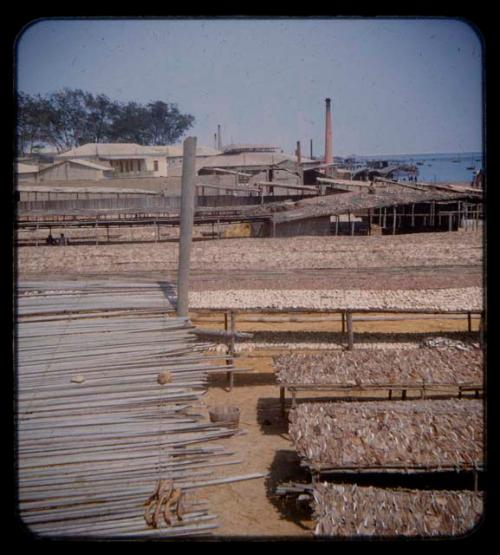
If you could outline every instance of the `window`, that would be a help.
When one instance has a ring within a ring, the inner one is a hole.
[[[154,160],[154,171],[158,171],[159,169],[159,164],[157,160]]]

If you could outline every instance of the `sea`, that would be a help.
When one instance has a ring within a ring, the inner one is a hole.
[[[355,156],[356,160],[364,161],[369,160],[388,160],[390,165],[392,162],[416,165],[418,170],[418,180],[423,182],[438,183],[470,183],[478,169],[484,169],[482,152],[467,152],[465,153],[448,153],[426,154],[407,154],[376,156]]]

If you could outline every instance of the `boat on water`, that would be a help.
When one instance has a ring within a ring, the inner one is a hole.
[[[465,169],[470,170],[475,170],[475,167],[473,166],[469,166]]]

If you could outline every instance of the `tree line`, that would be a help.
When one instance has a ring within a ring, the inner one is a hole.
[[[102,142],[135,143],[142,145],[165,145],[175,143],[194,123],[194,116],[180,112],[176,104],[157,100],[144,105],[137,102],[122,102],[111,99],[103,94],[94,94],[78,89],[66,88],[46,95],[32,95],[22,92],[17,93],[17,122],[18,152],[23,153],[33,153],[39,146],[50,145],[60,152],[88,143]]]

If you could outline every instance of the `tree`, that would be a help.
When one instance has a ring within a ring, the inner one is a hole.
[[[149,112],[149,143],[155,145],[161,145],[172,144],[182,136],[194,123],[194,116],[180,113],[176,104],[170,104],[160,101],[156,101],[147,105]]]
[[[112,141],[117,142],[131,142],[143,145],[148,144],[149,132],[148,128],[149,124],[149,117],[148,110],[143,106],[135,102],[128,102],[128,103],[117,106],[117,110],[114,118],[109,130],[109,134]]]
[[[119,110],[119,106],[117,102],[110,99],[105,95],[101,94],[96,96],[86,92],[87,123],[84,135],[83,136],[84,142],[105,142],[111,140],[110,131],[114,121],[118,114]]]
[[[145,106],[136,102],[123,103],[112,100],[103,94],[94,95],[80,89],[65,88],[45,96],[33,96],[20,92],[18,96],[18,135],[20,148],[32,150],[35,144],[42,142],[54,146],[59,152],[91,142],[132,142],[144,145],[170,144],[176,141],[193,125],[194,117],[180,112],[175,104],[171,104],[161,101],[154,101]]]
[[[88,113],[87,108],[88,94],[79,89],[73,90],[66,88],[49,95],[48,100],[50,107],[49,127],[47,133],[51,144],[55,146],[59,150],[67,150],[71,148],[79,146],[89,141],[88,126]]]
[[[34,96],[20,92],[17,96],[18,112],[17,123],[18,151],[21,153],[32,153],[35,148],[41,144],[48,141],[47,131],[50,114],[50,107],[47,101],[39,95]]]

